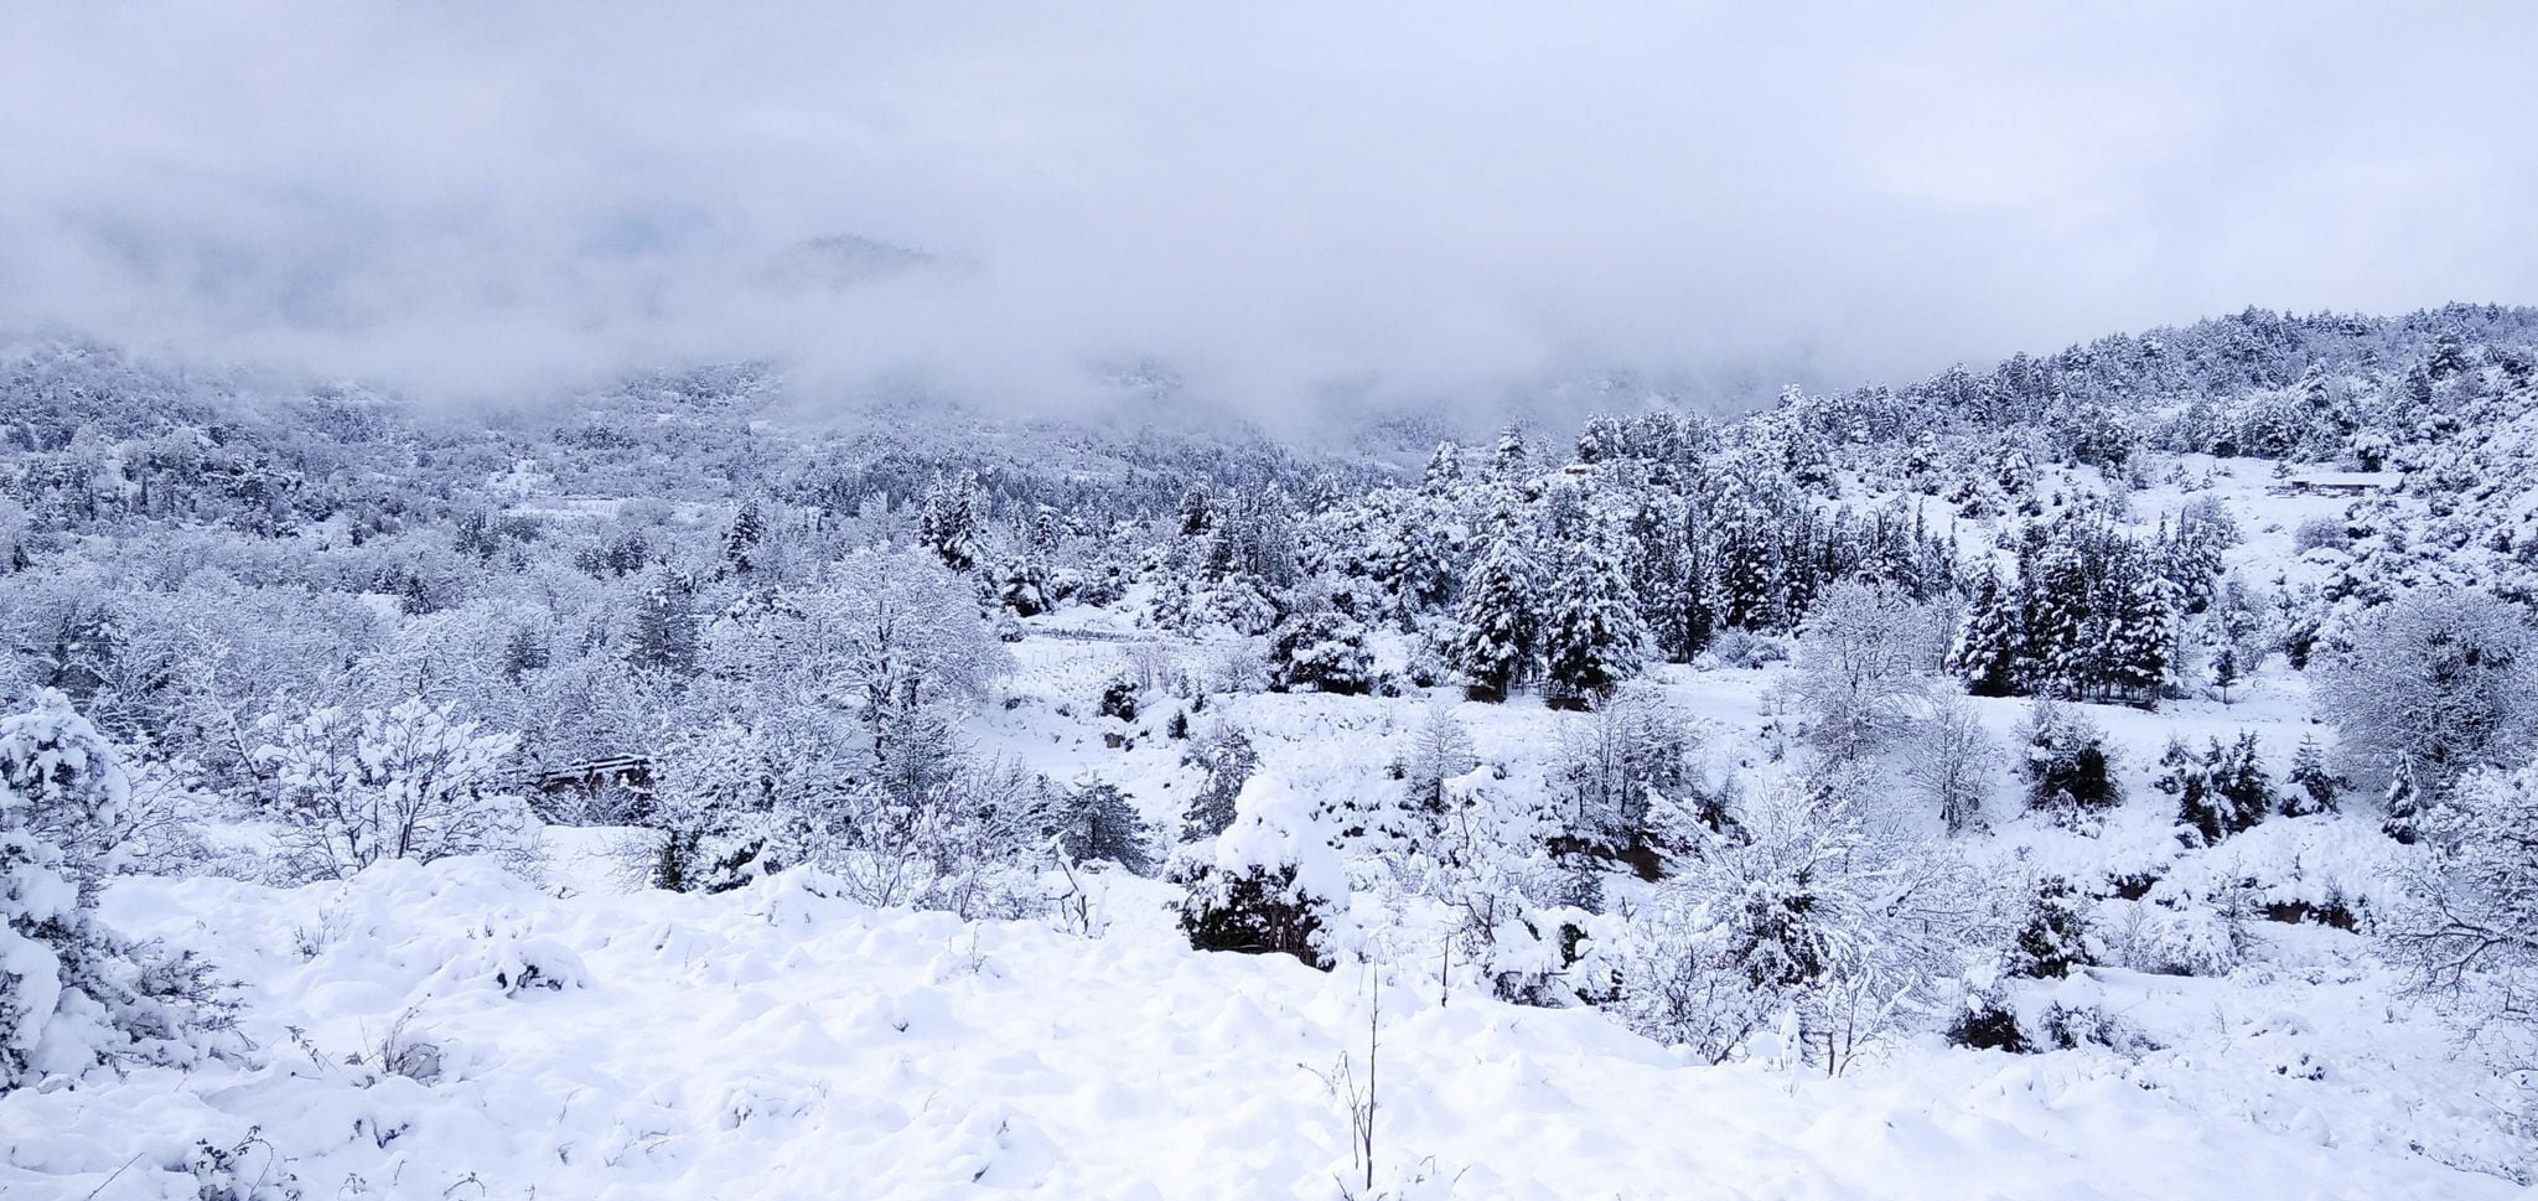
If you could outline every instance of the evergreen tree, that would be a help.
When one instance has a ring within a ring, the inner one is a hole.
[[[2427,802],[2412,763],[2401,761],[2392,775],[2384,797],[2383,832],[2398,843],[2412,845],[2421,838]]]
[[[2242,832],[2256,825],[2273,811],[2273,785],[2261,762],[2259,738],[2253,731],[2242,731],[2233,743],[2224,746],[2215,740],[2209,752],[2214,796],[2227,833]]]
[[[1460,447],[1451,440],[1437,444],[1423,474],[1421,489],[1431,495],[1442,496],[1451,495],[1459,489],[1463,480]]]
[[[1960,636],[1951,665],[1957,678],[1963,682],[1970,694],[1983,697],[2005,697],[2017,693],[2017,672],[2024,636],[2015,599],[2002,586],[1996,572],[1987,572],[1977,591]]]
[[[981,554],[981,520],[975,475],[963,471],[953,477],[937,476],[928,488],[920,515],[918,539],[923,547],[933,552],[949,570],[966,573],[976,566]]]
[[[2122,799],[2104,743],[2104,733],[2081,712],[2047,698],[2038,698],[2020,732],[2025,751],[2023,769],[2028,778],[2030,806],[2064,818],[2076,818],[2113,807]]]
[[[758,504],[753,500],[741,505],[723,539],[724,570],[730,575],[746,577],[755,571],[758,548],[765,535],[764,519]]]
[[[691,591],[684,581],[664,572],[648,585],[635,612],[627,643],[627,665],[640,671],[657,673],[680,680],[694,673],[699,649],[699,628]]]
[[[1155,867],[1147,826],[1129,799],[1113,784],[1096,781],[1070,791],[1060,800],[1055,824],[1059,847],[1071,862],[1104,861],[1138,876],[1150,875]]]
[[[2349,787],[2348,782],[2328,768],[2323,749],[2314,737],[2304,736],[2297,749],[2286,781],[2291,787],[2282,795],[2281,810],[2287,817],[2335,812],[2339,796]]]
[[[2175,611],[2171,587],[2162,577],[2135,564],[2129,570],[2107,628],[2103,657],[2109,684],[2116,695],[2146,708],[2155,706],[2165,679],[2174,638]]]
[[[2066,878],[2056,876],[2043,878],[2030,896],[2027,917],[2016,938],[2008,963],[2010,975],[2039,979],[2065,978],[2073,967],[2094,963],[2086,948],[2085,900]]]
[[[1504,428],[1491,453],[1488,468],[1488,477],[1492,482],[1511,483],[1519,481],[1530,471],[1532,455],[1519,427],[1511,424]]]
[[[1496,700],[1529,681],[1534,674],[1541,623],[1540,577],[1523,535],[1508,521],[1501,521],[1498,534],[1465,581],[1463,600],[1447,651],[1448,660],[1481,694]]]
[[[1541,637],[1546,686],[1556,700],[1582,700],[1602,696],[1642,670],[1648,639],[1621,562],[1601,541],[1570,558],[1554,581]]]
[[[1376,675],[1364,624],[1325,604],[1301,609],[1289,614],[1273,631],[1270,653],[1272,690],[1283,692],[1305,690],[1344,695],[1363,695],[1372,689]]]
[[[2182,740],[2172,735],[2167,742],[2158,764],[2161,772],[2153,780],[2153,788],[2175,799],[2181,823],[2204,833],[2206,842],[2217,840],[2221,821],[2213,803],[2211,780],[2206,760],[2186,746]]]
[[[1238,729],[1227,726],[1193,742],[1183,755],[1183,765],[1197,768],[1202,774],[1200,785],[1183,815],[1183,838],[1194,841],[1216,837],[1233,823],[1237,796],[1259,766],[1258,756],[1249,739]]]

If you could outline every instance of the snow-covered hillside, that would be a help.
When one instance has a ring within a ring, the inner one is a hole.
[[[775,376],[743,368],[648,379],[512,424],[419,419],[378,396],[203,397],[112,356],[27,352],[0,398],[0,650],[0,1195],[85,1198],[546,1197],[2504,1197],[2538,1173],[2528,987],[2537,977],[2538,674],[2526,481],[2531,315],[2464,308],[2378,321],[2248,315],[1884,389],[1806,396],[1727,424],[1666,407],[1588,422],[1567,451],[1524,429],[1400,472],[1245,443],[1015,427],[858,433],[785,427]]]

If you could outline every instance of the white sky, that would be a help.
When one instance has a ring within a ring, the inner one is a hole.
[[[842,386],[881,375],[1035,407],[1068,404],[1096,365],[1166,362],[1200,393],[1265,412],[1338,389],[1404,399],[1455,398],[1611,369],[1661,378],[1883,378],[2248,306],[2392,311],[2452,300],[2538,302],[2538,6],[2524,3],[1734,4],[975,4],[313,3],[100,4],[0,7],[0,325],[471,393],[546,386],[616,366],[773,355]],[[926,250],[934,263],[841,290],[770,282],[789,247],[835,234]]]

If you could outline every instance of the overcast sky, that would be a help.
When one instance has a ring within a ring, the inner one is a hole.
[[[2538,5],[2524,3],[1726,4],[413,4],[334,1],[253,5],[9,4],[0,22],[0,328],[84,332],[221,360],[295,364],[424,391],[538,388],[618,365],[772,355],[834,382],[884,377],[1034,405],[1065,405],[1098,368],[1165,363],[1196,391],[1268,412],[1308,395],[1461,396],[1572,375],[1887,377],[2246,306],[2394,310],[2453,300],[2538,302]],[[931,256],[829,256],[799,249],[827,237],[857,237]]]

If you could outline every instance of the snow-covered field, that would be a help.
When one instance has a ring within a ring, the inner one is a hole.
[[[195,1197],[197,1142],[239,1151],[221,1183],[247,1188],[288,1168],[306,1197],[1341,1197],[1352,1175],[1346,1106],[1325,1080],[1345,1061],[1363,1079],[1377,972],[1357,966],[1320,974],[1287,958],[1191,953],[1163,915],[1166,889],[1120,880],[1101,936],[865,908],[820,896],[816,878],[793,875],[720,897],[615,891],[590,833],[561,845],[553,885],[536,888],[479,861],[384,865],[350,882],[281,891],[217,880],[127,882],[115,889],[108,916],[130,928],[207,950],[248,982],[242,1032],[267,1049],[263,1066],[136,1072],[122,1082],[13,1098],[0,1111],[5,1196]],[[1696,1066],[1586,1010],[1532,1010],[1438,988],[1408,967],[1383,974],[1376,1056],[1378,1186],[1405,1197],[2478,1198],[2522,1195],[2500,1178],[2456,1169],[2511,1156],[2473,1071],[2447,1062],[2431,1028],[2389,1019],[2339,935],[2302,928],[2276,939],[2274,961],[2224,982],[2094,970],[2064,987],[2101,994],[2165,1046],[2130,1060],[2095,1049],[2019,1057],[1909,1043],[1835,1081],[1767,1062]]]

